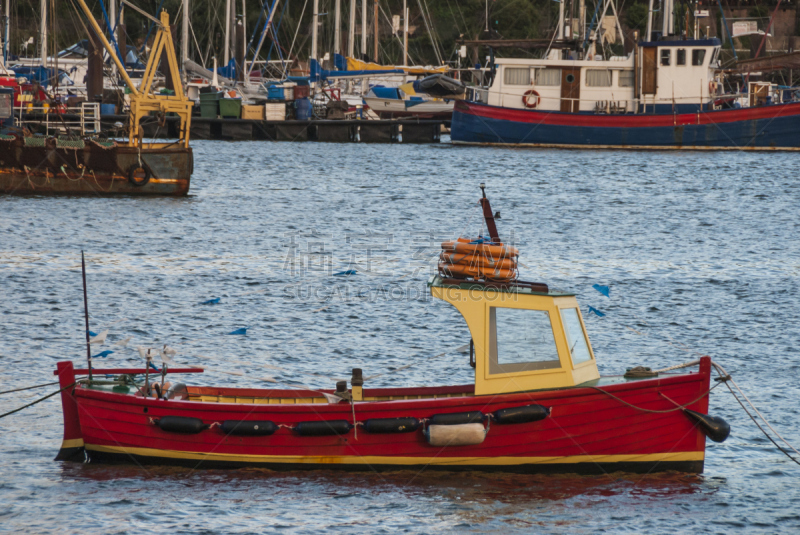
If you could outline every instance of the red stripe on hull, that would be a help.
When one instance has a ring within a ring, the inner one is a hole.
[[[705,111],[687,114],[641,114],[607,115],[580,113],[565,113],[553,111],[540,111],[516,109],[492,106],[464,101],[458,101],[455,105],[455,110],[474,116],[525,123],[568,126],[609,127],[615,128],[666,127],[729,123],[800,115],[800,103],[794,103],[726,110]]]

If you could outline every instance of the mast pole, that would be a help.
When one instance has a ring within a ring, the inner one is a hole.
[[[313,6],[312,25],[312,32],[311,55],[311,59],[318,61],[318,30],[319,8],[319,0],[314,0]]]
[[[89,324],[88,307],[87,287],[86,280],[86,272],[84,254],[83,250],[81,251],[82,269],[83,293],[84,300],[85,322],[85,327],[86,345],[88,369],[89,379],[92,380],[92,364],[90,344]]]
[[[42,66],[46,68],[47,64],[47,43],[48,39],[47,26],[47,0],[41,0],[40,3],[41,16],[40,29],[40,47]]]
[[[225,30],[224,31],[224,64],[227,68],[230,60],[230,38],[231,16],[231,0],[226,0]]]
[[[654,0],[649,0],[648,13],[646,32],[643,39],[647,42],[650,42],[652,39],[652,32],[653,14]]]
[[[334,54],[340,54],[341,50],[340,43],[341,45],[341,0],[335,0],[335,17],[334,40]]]
[[[366,57],[367,53],[367,4],[368,0],[361,0],[362,10],[361,40],[361,48],[362,60]]]
[[[408,67],[408,40],[409,20],[408,22],[409,15],[409,11],[407,7],[407,1],[405,0],[403,2],[404,35],[403,36],[403,65]]]
[[[10,4],[11,0],[5,0],[4,5],[5,9],[4,28],[4,39],[3,56],[4,64],[7,64],[8,60],[9,50],[8,51],[10,40]]]
[[[356,0],[350,0],[349,25],[348,52],[348,57],[354,57],[355,39],[355,29],[356,7]]]
[[[379,17],[378,19],[379,11],[379,7],[378,0],[374,0],[374,55],[374,59],[375,63],[379,63],[378,57],[379,51],[379,44],[378,40],[379,36]]]
[[[184,83],[188,80],[188,76],[186,66],[188,60],[189,38],[189,22],[190,0],[183,0],[182,24],[181,45],[181,70]]]

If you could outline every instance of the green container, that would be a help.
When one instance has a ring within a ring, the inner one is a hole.
[[[219,100],[219,112],[221,117],[240,118],[241,114],[242,100],[238,99],[223,98]]]
[[[204,118],[211,118],[216,119],[219,114],[219,102],[222,96],[222,92],[216,92],[212,93],[200,93],[199,97],[200,99],[200,115]]]

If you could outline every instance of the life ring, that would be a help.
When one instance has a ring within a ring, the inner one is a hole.
[[[446,241],[441,244],[442,251],[453,252],[462,254],[475,255],[496,259],[515,257],[519,255],[519,251],[514,247],[501,244],[472,243],[467,239],[461,238],[455,241]]]
[[[522,99],[523,105],[527,108],[533,109],[538,107],[540,100],[540,96],[538,92],[534,89],[530,89],[523,94]],[[534,97],[532,102],[531,97]]]
[[[131,184],[136,187],[140,187],[144,186],[149,183],[151,177],[151,173],[147,168],[140,166],[136,164],[132,164],[128,170],[128,179]]]

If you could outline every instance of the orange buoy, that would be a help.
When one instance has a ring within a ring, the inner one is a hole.
[[[440,260],[444,263],[460,265],[477,266],[487,268],[497,268],[517,270],[517,261],[512,257],[496,259],[478,254],[463,254],[443,251],[440,256]]]
[[[459,264],[453,264],[441,262],[438,266],[439,272],[446,276],[456,278],[465,278],[470,277],[476,279],[482,279],[494,281],[510,281],[517,278],[517,271],[509,269],[484,267]]]

